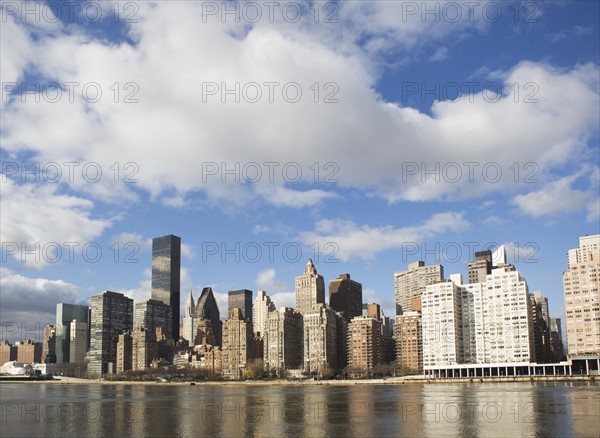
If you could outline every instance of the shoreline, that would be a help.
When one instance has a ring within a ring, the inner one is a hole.
[[[523,376],[519,377],[502,378],[494,377],[428,379],[424,378],[398,378],[376,379],[346,380],[305,380],[293,381],[283,380],[231,381],[174,382],[138,381],[121,381],[93,380],[80,378],[66,377],[50,380],[33,380],[29,381],[5,380],[0,379],[0,383],[51,384],[65,384],[106,385],[140,385],[163,386],[237,386],[241,385],[248,386],[270,386],[274,385],[281,386],[323,385],[334,386],[375,385],[435,384],[462,383],[512,383],[517,382],[521,383],[544,382],[591,382],[600,383],[598,376]]]

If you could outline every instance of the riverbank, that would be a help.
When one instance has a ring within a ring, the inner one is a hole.
[[[138,385],[181,386],[231,386],[240,385],[259,386],[276,385],[280,386],[287,385],[319,385],[342,386],[365,385],[401,385],[418,383],[419,384],[480,383],[502,383],[525,382],[554,382],[558,381],[569,382],[580,382],[584,381],[600,383],[599,376],[518,376],[516,377],[488,377],[466,378],[453,378],[433,379],[409,377],[400,377],[381,379],[337,380],[289,380],[225,381],[187,382],[127,381],[92,380],[70,377],[61,377],[53,380],[37,381],[20,381],[0,380],[0,384],[10,382],[30,384],[63,384]]]

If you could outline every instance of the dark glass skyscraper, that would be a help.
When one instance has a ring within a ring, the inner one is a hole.
[[[163,302],[171,307],[172,317],[171,319],[172,327],[171,331],[173,339],[179,340],[180,308],[180,276],[181,254],[181,241],[180,237],[172,235],[165,236],[154,238],[152,244],[152,285],[151,298]]]
[[[229,319],[231,316],[234,308],[238,308],[242,310],[242,318],[247,320],[252,321],[252,291],[245,289],[228,292],[228,313],[227,318]]]
[[[197,321],[196,324],[199,325],[201,320],[210,321],[216,346],[222,346],[222,327],[220,319],[220,314],[218,306],[211,287],[204,287],[195,307],[194,317]]]
[[[90,308],[85,305],[77,305],[73,304],[59,303],[56,308],[56,342],[55,346],[56,362],[59,363],[69,362],[70,358],[70,325],[72,320],[76,320],[88,324],[89,328],[89,316]]]

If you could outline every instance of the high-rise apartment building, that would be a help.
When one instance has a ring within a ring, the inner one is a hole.
[[[255,335],[263,336],[265,330],[265,326],[267,318],[269,313],[275,311],[275,306],[268,295],[263,290],[259,290],[256,298],[253,303],[252,310],[252,314],[253,330]]]
[[[253,340],[252,323],[243,317],[242,311],[238,308],[234,308],[231,317],[223,323],[222,365],[222,372],[224,377],[232,379],[240,379],[243,375],[245,369],[249,361],[253,360]]]
[[[62,363],[69,362],[70,358],[70,327],[73,320],[86,323],[89,329],[90,313],[90,308],[85,305],[77,305],[73,304],[59,303],[56,308],[56,339],[55,350],[57,363]],[[89,330],[86,336],[86,349],[89,345]]]
[[[70,351],[69,362],[74,363],[80,363],[84,362],[87,351],[88,339],[88,323],[74,320],[70,324],[69,336],[70,344]]]
[[[171,307],[171,321],[172,327],[169,333],[176,342],[179,338],[180,310],[180,276],[181,254],[181,241],[180,237],[172,235],[167,235],[160,237],[154,238],[152,242],[152,272],[151,295],[152,299],[160,301]]]
[[[419,311],[415,311],[407,312],[397,317],[394,327],[394,339],[396,343],[396,350],[397,364],[399,368],[405,367],[417,372],[422,372],[423,366],[423,351],[422,328],[422,318],[419,306]]]
[[[120,293],[105,291],[91,297],[90,348],[87,355],[88,363],[88,372],[93,375],[98,375],[114,371],[116,367],[116,345],[117,337],[125,331],[133,329],[134,311],[134,301]]]
[[[185,306],[183,318],[183,328],[182,332],[181,337],[189,342],[190,345],[193,345],[196,330],[195,319],[194,320],[195,307],[193,295],[191,290],[190,290]]]
[[[526,280],[510,264],[493,269],[486,278],[486,282],[462,285],[456,283],[452,280],[427,286],[426,291],[422,298],[423,363],[425,368],[435,366],[443,366],[464,363],[498,363],[531,362],[535,359],[535,348],[531,305]]]
[[[568,356],[595,355],[600,354],[600,235],[580,237],[579,242],[579,247],[568,251],[568,269],[563,274],[563,282],[566,317],[566,326],[568,350]]]
[[[337,329],[336,314],[332,309],[322,306],[315,305],[315,312],[303,314],[303,319],[304,341],[303,346],[304,368],[305,372],[322,372],[326,369],[335,369],[337,364]]]
[[[562,329],[561,318],[554,317],[550,317],[550,344],[553,363],[554,362],[562,361],[565,356],[563,338],[562,333]]]
[[[211,287],[205,287],[197,301],[194,311],[195,326],[198,326],[200,320],[210,321],[216,346],[222,346],[222,326],[219,309]]]
[[[228,317],[230,317],[232,313],[233,309],[238,308],[242,311],[242,318],[252,321],[252,291],[245,289],[233,291],[228,292]]]
[[[17,347],[11,344],[6,340],[0,342],[0,366],[4,365],[6,362],[15,361],[17,358]]]
[[[482,283],[486,281],[486,276],[490,274],[492,269],[492,252],[489,250],[483,250],[485,251],[475,252],[475,260],[468,264],[468,284],[478,283]]]
[[[325,305],[325,295],[324,280],[322,276],[318,274],[311,258],[309,259],[305,267],[303,275],[296,277],[295,281],[296,303],[296,311],[303,314],[318,312],[320,308]]]
[[[348,327],[348,367],[355,373],[365,373],[369,375],[375,367],[383,362],[383,350],[381,330],[381,324],[379,320],[371,317],[357,316],[350,321]]]
[[[285,370],[302,368],[303,336],[303,316],[291,308],[285,307],[268,313],[265,322],[262,334],[263,338],[263,356],[265,368],[270,371],[274,369],[279,377],[285,377]]]
[[[421,296],[425,290],[427,285],[436,283],[442,281],[444,277],[444,273],[443,266],[439,264],[427,265],[422,261],[417,261],[408,265],[408,270],[394,273],[394,282],[396,309],[396,315],[400,315],[406,311],[412,311],[411,304],[412,300]]]
[[[40,363],[42,354],[42,343],[27,339],[27,340],[16,343],[17,349],[17,361],[23,363],[27,364]]]
[[[142,302],[135,303],[135,328],[147,327],[151,332],[155,333],[157,327],[161,327],[163,328],[168,339],[172,339],[172,331],[173,327],[171,319],[172,315],[171,307],[163,302],[154,299],[150,299]]]
[[[331,308],[337,312],[341,312],[346,321],[349,321],[356,316],[362,316],[362,284],[351,279],[349,274],[340,274],[337,279],[331,280],[329,284],[329,303]]]

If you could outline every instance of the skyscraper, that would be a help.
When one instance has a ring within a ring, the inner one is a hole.
[[[394,273],[394,281],[396,308],[396,315],[400,315],[405,311],[412,311],[411,304],[413,299],[421,296],[425,290],[427,285],[442,281],[444,277],[444,273],[443,266],[439,264],[427,265],[422,261],[417,261],[408,265],[408,270]]]
[[[296,301],[296,311],[302,314],[305,314],[313,312],[318,312],[321,307],[324,307],[325,303],[325,295],[324,280],[322,276],[318,274],[311,258],[309,259],[305,267],[303,275],[296,277],[295,281]]]
[[[70,337],[70,353],[69,362],[76,363],[84,362],[87,350],[88,338],[88,323],[75,320],[73,320],[70,325],[70,329],[69,333]]]
[[[181,253],[181,241],[180,237],[172,235],[168,235],[160,237],[154,238],[152,242],[152,287],[151,298],[160,301],[171,306],[171,336],[176,342],[179,338],[180,308],[180,275]]]
[[[370,374],[374,367],[383,362],[383,350],[380,321],[372,317],[357,316],[351,320],[348,326],[348,358],[349,366],[354,372]]]
[[[579,247],[568,251],[568,269],[563,274],[563,281],[566,317],[566,324],[568,351],[569,357],[591,354],[600,354],[600,235],[580,237],[579,242]]]
[[[245,289],[240,290],[232,291],[228,292],[228,317],[232,317],[231,316],[233,309],[238,308],[242,311],[242,318],[247,320],[252,321],[252,291]]]
[[[154,299],[150,299],[135,304],[135,324],[136,328],[140,328],[144,327],[148,328],[151,332],[155,333],[158,326],[163,328],[168,339],[172,339],[171,332],[173,326],[171,320],[172,316],[171,307],[163,302]]]
[[[252,323],[243,317],[241,310],[235,307],[229,319],[223,322],[222,366],[223,376],[232,379],[238,379],[242,377],[243,371],[247,365],[253,358],[253,342]]]
[[[89,315],[90,309],[88,306],[62,303],[58,303],[56,309],[56,338],[55,351],[57,363],[64,363],[70,361],[70,330],[71,322],[75,320],[89,324]],[[86,339],[86,349],[89,341]],[[85,337],[89,339],[89,334]]]
[[[303,314],[304,343],[303,347],[304,365],[305,372],[322,372],[328,368],[334,370],[337,365],[337,328],[336,315],[333,310],[322,305],[315,305],[315,312]]]
[[[303,320],[302,316],[291,308],[283,307],[281,309],[269,312],[266,319],[262,333],[264,342],[263,351],[264,363],[267,370],[275,369],[279,377],[285,377],[285,370],[302,367],[303,334]]]
[[[54,325],[49,324],[44,327],[43,338],[43,344],[41,362],[44,363],[56,363],[56,357],[55,350],[56,344],[56,329]]]
[[[252,311],[252,316],[253,328],[254,334],[257,334],[261,336],[264,334],[266,321],[269,313],[275,311],[275,305],[271,300],[269,296],[267,296],[265,291],[259,290],[253,304]]]
[[[192,294],[192,290],[190,290],[186,303],[184,311],[183,320],[183,330],[182,337],[190,343],[190,345],[194,343],[195,333],[194,314],[195,308],[194,299]]]
[[[468,263],[468,276],[467,274],[469,284],[478,283],[482,283],[486,281],[486,276],[491,273],[492,265],[492,252],[489,250],[483,250],[485,251],[475,252],[475,260]]]
[[[120,293],[105,291],[91,297],[91,325],[90,348],[87,356],[88,362],[88,372],[93,375],[98,375],[109,372],[113,372],[116,368],[117,353],[116,349],[117,337],[124,331],[133,330],[134,312],[134,301]]]
[[[337,279],[329,281],[329,303],[331,308],[337,312],[341,312],[344,318],[349,321],[356,316],[362,316],[362,284],[351,279],[349,274],[340,274]]]
[[[205,320],[210,321],[212,328],[213,335],[215,340],[216,346],[222,346],[222,326],[219,309],[211,287],[204,287],[195,307],[195,313],[194,315],[196,327],[198,326],[200,320]]]

